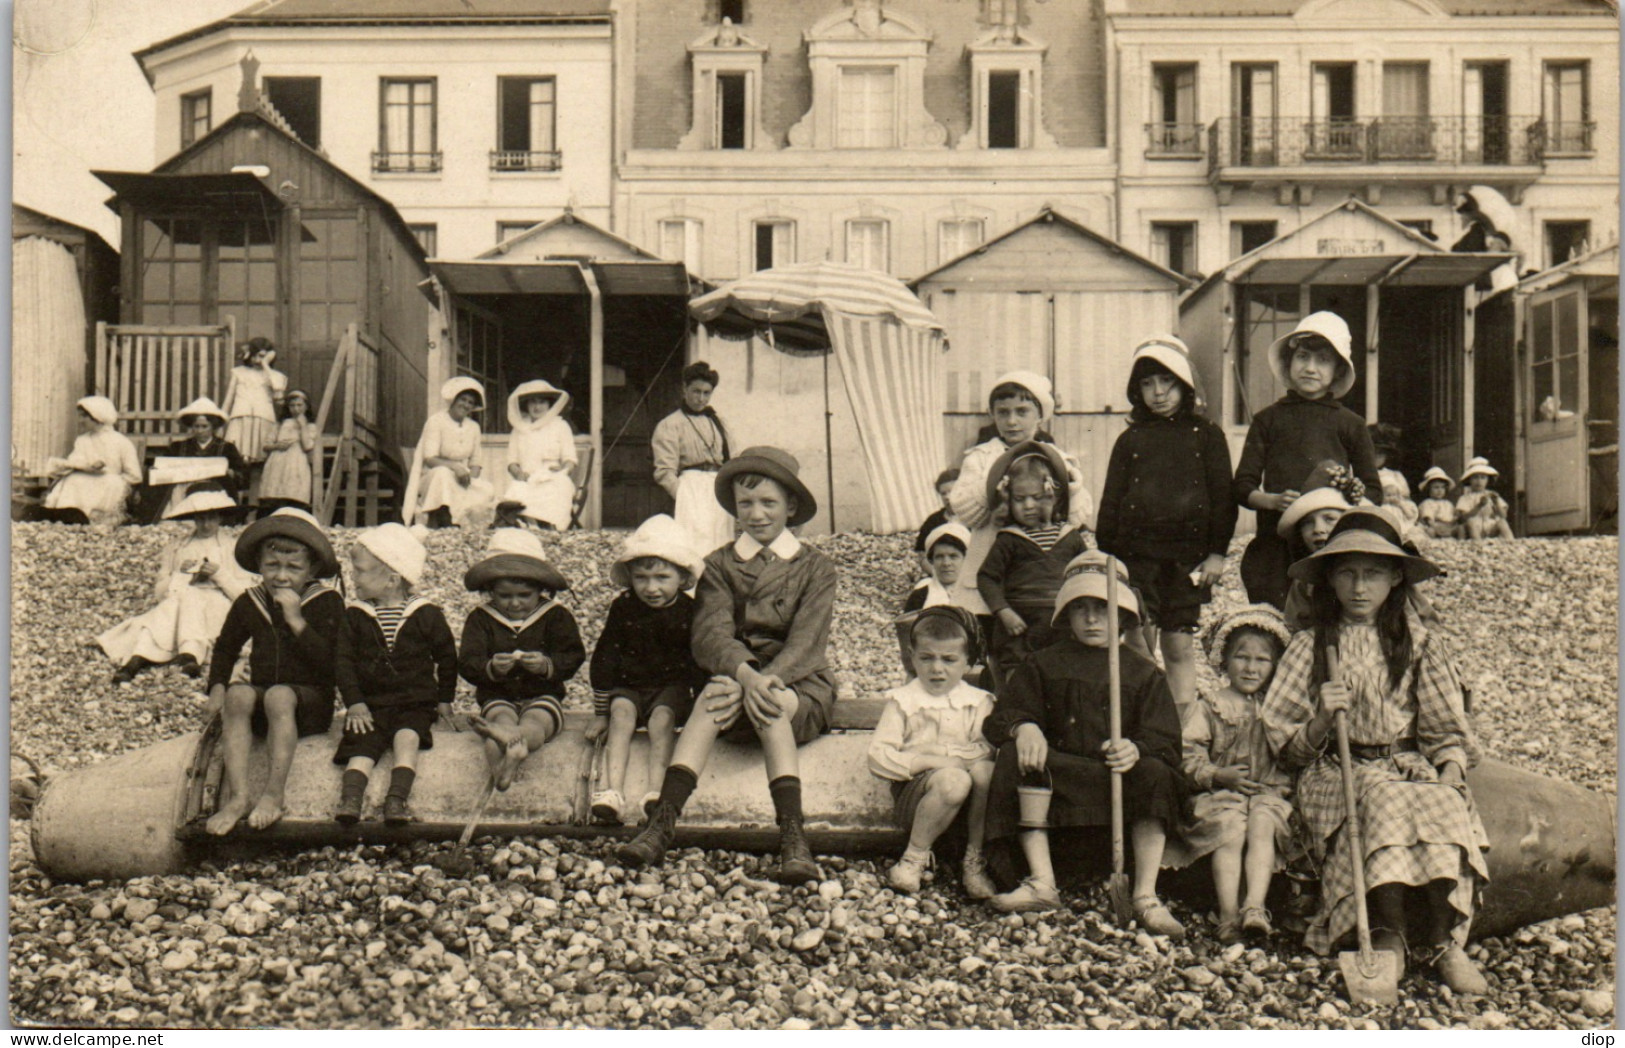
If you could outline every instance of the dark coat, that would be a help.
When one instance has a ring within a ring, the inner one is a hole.
[[[344,610],[343,627],[338,638],[335,677],[343,705],[363,703],[372,707],[451,703],[455,695],[458,665],[455,639],[440,607],[417,598],[408,602],[393,651],[389,647],[371,605],[351,601]]]
[[[602,632],[592,655],[589,674],[595,695],[617,688],[641,689],[683,686],[693,692],[704,686],[709,676],[692,655],[692,630],[696,600],[681,592],[674,603],[664,608],[652,608],[631,591],[624,591],[611,603]]]
[[[227,685],[243,645],[251,640],[250,680],[255,686],[304,685],[322,688],[333,687],[334,650],[344,611],[344,601],[333,588],[313,582],[300,600],[307,628],[296,636],[264,585],[257,585],[235,598],[214,647],[206,686]]]
[[[568,609],[554,601],[548,601],[519,628],[486,605],[477,605],[467,616],[460,646],[459,673],[476,688],[476,699],[482,704],[500,699],[516,702],[546,695],[563,699],[565,682],[574,675],[586,659],[586,652],[576,621]],[[532,674],[516,664],[507,675],[492,677],[488,663],[492,655],[518,651],[540,651],[552,661],[551,675]]]
[[[1226,555],[1235,527],[1238,509],[1231,493],[1231,460],[1222,428],[1199,414],[1165,419],[1137,409],[1133,421],[1114,443],[1097,518],[1097,541],[1100,549],[1119,557],[1147,558],[1192,564],[1211,554]]]

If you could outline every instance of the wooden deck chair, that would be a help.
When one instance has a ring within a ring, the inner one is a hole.
[[[570,528],[577,529],[582,527],[580,517],[584,510],[589,492],[595,449],[589,445],[579,458],[575,468],[572,472],[572,480],[575,485],[575,491],[572,499]]]

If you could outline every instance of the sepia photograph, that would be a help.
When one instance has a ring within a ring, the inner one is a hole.
[[[38,1031],[431,1030],[1610,1030],[1616,1025],[1620,12],[1614,0],[13,0],[8,1025]]]

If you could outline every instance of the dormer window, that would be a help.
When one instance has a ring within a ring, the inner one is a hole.
[[[693,123],[678,148],[688,150],[774,148],[760,125],[762,72],[767,48],[739,32],[726,3],[720,5],[725,12],[719,25],[688,45],[692,68]],[[737,13],[742,14],[743,3],[737,5]]]
[[[1007,0],[998,6],[998,18],[989,25],[989,31],[968,46],[972,78],[972,128],[959,143],[959,149],[1008,149],[1055,148],[1055,142],[1042,125],[1043,58],[1048,45],[1021,29],[1017,0]]]
[[[904,149],[939,148],[946,145],[946,129],[927,111],[924,101],[924,73],[932,36],[914,21],[874,0],[854,0],[852,6],[820,21],[805,34],[812,81],[812,106],[788,134],[791,148],[830,149]]]

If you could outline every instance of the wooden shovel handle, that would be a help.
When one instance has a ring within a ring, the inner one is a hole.
[[[1106,565],[1107,583],[1107,616],[1110,741],[1114,747],[1122,738],[1119,606],[1116,558],[1108,556]],[[1114,877],[1123,874],[1126,868],[1125,853],[1125,825],[1122,774],[1113,771],[1110,782],[1111,806],[1112,857]]]
[[[1333,716],[1343,782],[1345,805],[1345,832],[1348,840],[1356,915],[1356,927],[1361,957],[1368,957],[1372,950],[1364,859],[1363,836],[1358,806],[1354,768],[1347,723],[1347,711],[1339,708]],[[1336,648],[1327,650],[1328,680],[1337,679],[1339,663]]]

